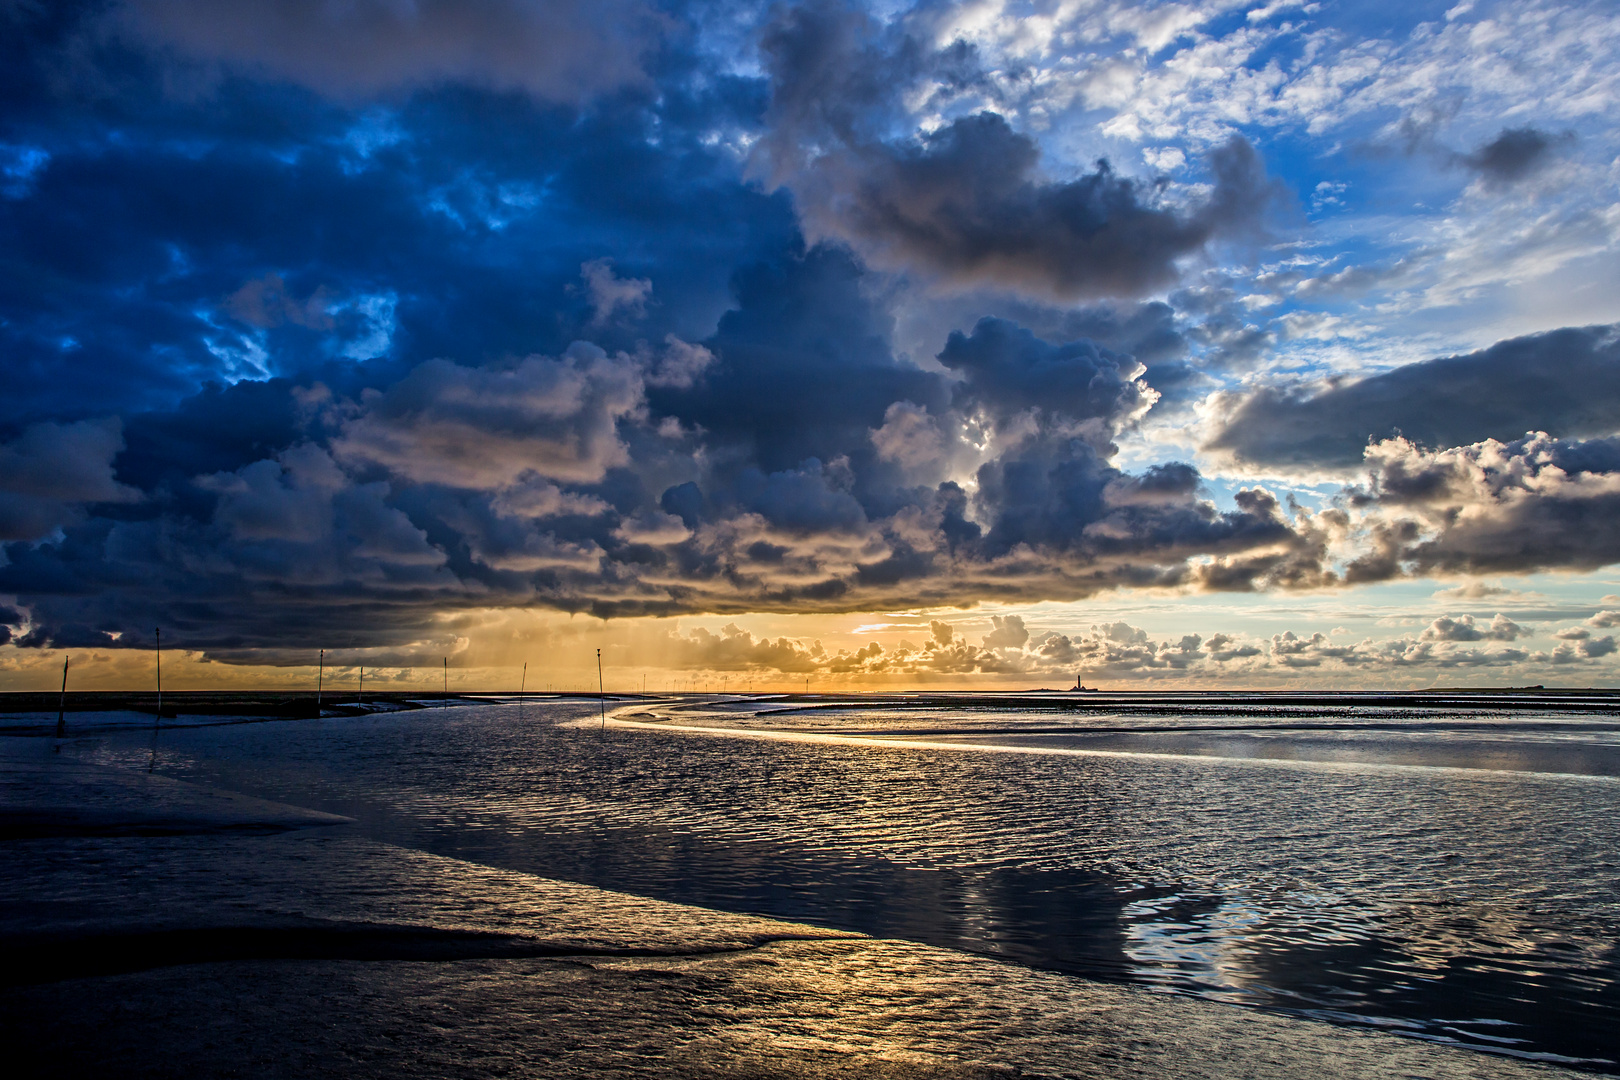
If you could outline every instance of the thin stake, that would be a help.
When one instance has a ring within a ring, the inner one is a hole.
[[[520,715],[521,720],[525,694],[526,682],[526,669],[527,665],[525,661],[522,667],[522,673],[520,679],[520,693],[519,697]]]
[[[161,721],[162,709],[161,660],[161,628],[155,628],[156,679],[157,683],[157,709],[154,724],[154,732],[149,765],[149,773],[154,772],[158,735]]]
[[[599,673],[599,707],[601,711],[601,730],[605,731],[605,691],[603,687],[601,660],[601,649],[596,650]]]
[[[317,717],[319,717],[322,703],[322,690],[324,667],[324,648],[319,652],[318,667],[317,708]]]
[[[61,694],[59,705],[59,715],[55,735],[57,739],[65,738],[65,697],[69,666],[69,658],[65,654]]]
[[[359,687],[357,693],[357,704],[363,704],[363,691],[364,669],[363,664],[359,667]]]
[[[447,656],[443,660],[444,683],[443,681],[443,693],[441,699],[441,708],[447,707],[448,687],[448,679]]]

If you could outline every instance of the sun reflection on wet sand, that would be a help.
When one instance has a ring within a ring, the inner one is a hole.
[[[1055,732],[1051,716],[975,710],[951,734],[948,714],[753,715],[746,704],[705,703],[680,727],[621,716],[597,731],[596,702],[516,706],[494,703],[416,713],[173,731],[160,766],[171,774],[353,817],[372,840],[644,896],[915,942],[1073,976],[1106,979],[1541,1058],[1611,1059],[1615,931],[1611,854],[1620,841],[1614,777],[1458,765],[1452,747],[1476,734],[1534,764],[1546,742],[1579,743],[1581,760],[1602,766],[1616,755],[1611,724],[1555,717],[1339,720],[1335,731],[1289,729],[1286,722],[1257,718],[1268,757],[1165,752],[1179,740],[1212,737],[1171,716],[1129,718],[1135,729],[1106,737],[1151,740],[1151,751],[1089,752],[1090,732]],[[86,759],[145,764],[139,738],[113,733],[79,747]],[[1032,748],[1005,733],[1035,727],[1060,744]]]
[[[474,1076],[541,1071],[550,1076],[781,1077],[849,1076],[955,1078],[1021,1075],[1295,1078],[1332,1059],[1334,1076],[1510,1079],[1534,1074],[1525,1065],[1417,1042],[1033,971],[951,951],[676,905],[504,871],[362,840],[340,830],[275,836],[90,837],[12,842],[12,872],[0,890],[7,940],[91,941],[108,952],[156,927],[181,937],[228,924],[275,939],[280,955],[243,950],[210,963],[121,962],[65,980],[44,973],[0,990],[0,1030],[53,1055],[65,1074],[141,1074],[154,1053],[190,1074],[354,1071],[410,1076]],[[376,929],[409,927],[416,936],[478,932],[482,938],[448,938],[437,958],[375,950]],[[366,933],[372,954],[311,957],[296,939],[319,931],[330,940]],[[556,952],[530,958],[491,955],[491,934]]]

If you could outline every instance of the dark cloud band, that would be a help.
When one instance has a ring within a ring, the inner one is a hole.
[[[1503,341],[1478,352],[1419,363],[1312,394],[1264,386],[1236,402],[1206,444],[1206,449],[1229,452],[1243,463],[1285,467],[1345,466],[1359,463],[1369,442],[1400,435],[1423,446],[1440,448],[1467,445],[1486,438],[1513,439],[1530,430],[1574,437],[1611,434],[1620,428],[1620,327],[1597,326],[1565,329]]]

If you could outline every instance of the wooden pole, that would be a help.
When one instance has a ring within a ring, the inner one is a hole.
[[[599,707],[601,711],[601,730],[605,732],[605,693],[602,675],[601,656],[601,650],[597,648],[596,652],[599,675]]]
[[[363,691],[364,669],[363,664],[359,667],[359,687],[357,693],[357,704],[363,704]]]
[[[519,696],[520,714],[521,719],[526,687],[526,669],[527,665],[524,661],[520,678],[520,692]]]
[[[441,699],[441,708],[447,707],[448,689],[448,678],[447,657],[443,658],[443,691]]]
[[[65,697],[69,667],[69,658],[65,654],[62,682],[61,695],[59,703],[59,715],[55,733],[57,739],[65,738]]]
[[[319,652],[318,667],[317,706],[317,718],[319,717],[322,703],[322,688],[324,669],[324,648]]]
[[[161,628],[155,628],[156,679],[157,683],[157,708],[154,723],[154,730],[149,765],[149,774],[155,770],[155,760],[159,730],[161,722],[162,710],[161,659]]]

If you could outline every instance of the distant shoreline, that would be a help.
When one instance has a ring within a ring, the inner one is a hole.
[[[1497,709],[1620,712],[1620,688],[1553,689],[1531,686],[1448,688],[1389,691],[1210,690],[1134,690],[912,691],[801,693],[607,693],[604,699],[617,702],[759,698],[780,706],[816,709],[854,704],[872,709],[968,706],[979,708],[1011,707],[1057,711],[1160,711],[1193,708],[1229,711],[1252,707],[1492,708]],[[228,716],[294,719],[315,717],[318,699],[322,715],[364,715],[373,711],[431,708],[445,702],[486,702],[492,699],[518,700],[519,693],[509,690],[434,692],[386,690],[366,693],[291,689],[247,691],[163,691],[163,717]],[[156,691],[68,691],[0,691],[0,716],[23,714],[127,711],[154,714],[159,703]],[[521,695],[523,700],[598,700],[595,692],[528,692]]]

